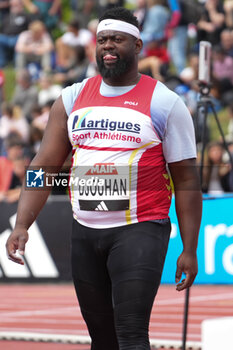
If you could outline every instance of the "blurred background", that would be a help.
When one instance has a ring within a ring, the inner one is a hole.
[[[199,286],[208,284],[233,286],[233,228],[232,219],[233,197],[233,170],[211,108],[207,110],[208,117],[205,123],[205,112],[200,104],[200,85],[198,79],[200,41],[208,41],[212,44],[211,61],[211,81],[209,95],[221,125],[229,152],[233,154],[233,0],[69,0],[0,0],[0,282],[70,282],[69,241],[72,217],[67,188],[56,186],[37,221],[30,229],[35,238],[28,243],[24,268],[10,263],[5,254],[5,242],[13,226],[21,187],[24,181],[25,169],[39,149],[52,104],[59,96],[64,87],[96,75],[98,71],[95,60],[96,31],[99,16],[108,8],[116,6],[123,6],[131,10],[138,18],[144,47],[139,59],[139,71],[161,81],[180,96],[190,111],[195,126],[199,165],[204,141],[205,145],[203,180],[202,186],[204,203],[204,210],[198,250],[199,272],[195,283]],[[181,248],[174,203],[172,203],[171,211],[172,233],[162,281],[164,285],[174,284],[174,279],[176,258]],[[69,156],[63,167],[64,174],[69,168],[71,159]],[[225,316],[233,302],[231,297],[226,309]],[[205,141],[202,137],[204,124],[206,128]],[[207,301],[210,290],[204,292]],[[200,340],[200,326],[196,339]]]

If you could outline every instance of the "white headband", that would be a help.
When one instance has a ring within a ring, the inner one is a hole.
[[[107,30],[111,30],[123,32],[130,34],[137,38],[140,38],[140,34],[139,30],[136,26],[131,24],[124,21],[112,19],[104,19],[106,20],[102,20],[98,25],[97,30],[97,34],[102,31]]]

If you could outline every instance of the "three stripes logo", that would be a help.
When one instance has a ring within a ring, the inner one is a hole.
[[[96,163],[88,169],[78,167],[79,174],[75,175],[82,179],[85,179],[86,186],[79,186],[77,193],[77,198],[78,196],[80,210],[91,211],[103,211],[101,212],[128,210],[129,208],[129,170],[127,166],[116,165],[111,162],[106,163]]]
[[[104,201],[101,201],[97,207],[96,206],[95,211],[109,211],[109,210],[106,205]]]

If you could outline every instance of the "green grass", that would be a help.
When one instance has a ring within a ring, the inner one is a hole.
[[[9,66],[4,69],[5,80],[4,87],[4,93],[5,99],[6,101],[10,101],[13,95],[15,87],[15,71],[12,66]]]

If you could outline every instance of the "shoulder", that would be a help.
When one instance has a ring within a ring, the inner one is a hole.
[[[67,114],[68,115],[71,113],[73,106],[77,98],[86,84],[90,78],[86,78],[88,79],[85,79],[81,82],[80,83],[76,83],[63,89],[61,94],[63,103]]]
[[[161,107],[159,108],[164,108],[167,110],[171,110],[174,106],[174,105],[179,98],[179,96],[173,91],[169,89],[166,85],[159,81],[157,81],[157,83],[155,87],[152,99],[152,102],[156,104],[156,108]]]
[[[158,81],[155,87],[152,98],[151,103],[151,115],[152,123],[156,131],[162,140],[166,132],[169,117],[173,116],[172,119],[176,119],[175,115],[182,113],[183,115],[183,110],[187,110],[186,106],[182,102],[182,101],[178,95],[167,87],[167,86],[162,83]]]

